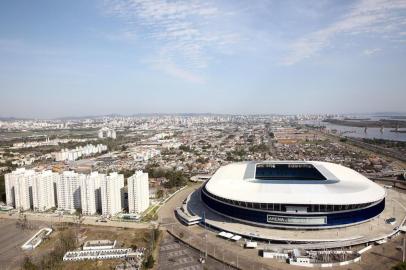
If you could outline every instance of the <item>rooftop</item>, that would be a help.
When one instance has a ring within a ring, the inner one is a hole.
[[[213,176],[206,186],[207,190],[211,193],[218,196],[229,199],[249,202],[266,203],[307,204],[359,204],[379,201],[385,197],[385,190],[364,176],[349,168],[333,163],[314,161],[263,161],[261,162],[248,162],[234,163],[221,167]],[[269,168],[281,168],[285,169],[272,174],[265,172],[265,178],[258,177],[257,170],[264,167]],[[302,171],[298,172],[298,168],[306,168],[305,176],[301,177]],[[290,176],[285,173],[290,171],[292,172]]]

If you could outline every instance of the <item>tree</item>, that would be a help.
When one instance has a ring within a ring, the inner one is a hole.
[[[260,144],[251,146],[250,148],[249,146],[249,151],[252,152],[262,152],[262,153],[270,151],[269,150],[269,149],[268,145],[267,145],[263,143]]]
[[[30,228],[31,227],[29,223],[25,214],[20,213],[18,220],[16,222],[16,227],[22,229],[20,230],[25,230]]]
[[[406,176],[406,174],[400,174],[397,176],[397,180],[402,180],[406,180],[405,178]]]
[[[163,189],[158,189],[156,195],[158,199],[159,197],[159,199],[163,197],[164,193]]]
[[[153,268],[155,261],[153,256],[152,255],[151,253],[147,258],[147,261],[146,259],[144,266],[145,264],[145,267],[149,269],[152,268]]]
[[[208,162],[210,160],[208,158],[204,158],[200,157],[196,159],[196,163],[202,163],[203,164]]]
[[[77,208],[75,212],[75,215],[79,217],[80,218],[82,214],[82,208]]]
[[[399,263],[393,267],[392,266],[392,270],[406,270],[406,264],[405,262],[401,262]]]
[[[192,150],[190,146],[185,145],[181,145],[180,144],[179,149],[185,152],[191,152]]]
[[[133,175],[134,175],[135,171],[136,170],[122,170],[118,173],[121,174],[123,174],[124,178],[126,179]]]
[[[25,270],[35,270],[40,269],[31,261],[30,257],[26,256],[28,257],[25,257],[23,262],[22,265],[22,269]]]
[[[6,201],[5,184],[5,179],[4,175],[0,175],[0,201],[6,202],[4,201]]]
[[[186,176],[180,171],[171,170],[166,172],[165,176],[168,180],[169,181],[165,183],[165,185],[167,188],[180,187],[186,185],[187,181],[188,181]]]

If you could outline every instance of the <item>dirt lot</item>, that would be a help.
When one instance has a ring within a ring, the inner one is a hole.
[[[44,240],[42,244],[33,251],[29,251],[25,252],[21,250],[21,245],[26,241],[40,228],[50,226],[43,222],[29,222],[32,228],[24,230],[16,226],[16,220],[8,219],[0,219],[0,270],[20,269],[25,257],[29,257],[33,263],[38,264],[52,251],[57,248],[62,232],[71,231],[79,240],[76,245],[77,249],[87,240],[107,239],[112,240],[117,240],[117,246],[132,247],[149,247],[150,231],[146,229],[133,229],[82,225],[80,228],[72,224],[66,225],[53,225],[54,232],[50,235],[49,239]],[[110,269],[120,263],[119,259],[94,262],[93,261],[81,262],[61,262],[56,269]]]
[[[24,230],[16,226],[16,220],[0,219],[0,269],[3,270],[14,269],[18,269],[23,259],[27,253],[21,250],[21,245],[24,243],[38,231],[40,227],[46,226],[46,224],[39,222],[31,222],[30,224],[32,228]]]
[[[72,226],[64,229],[72,230],[79,239],[77,245],[78,249],[85,241],[92,240],[106,239],[111,240],[117,240],[117,247],[130,247],[134,248],[139,247],[148,247],[149,243],[150,231],[145,229],[135,230],[135,229],[92,226],[83,225],[79,228]],[[74,262],[62,262],[59,269],[79,270],[80,269],[111,269],[123,261],[119,260],[107,260],[103,261],[96,261]],[[40,254],[43,250],[52,251],[57,243],[58,235],[64,228],[57,228],[53,238],[48,240],[45,244],[33,253],[33,258],[42,257],[43,254]]]
[[[402,245],[403,239],[403,235],[391,240],[385,244],[377,246],[375,246],[369,251],[363,254],[361,262],[357,264],[353,264],[348,267],[349,268],[356,270],[360,269],[365,270],[379,270],[390,269],[402,260],[402,253],[400,249]]]

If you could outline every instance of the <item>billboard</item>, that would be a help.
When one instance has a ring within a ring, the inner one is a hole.
[[[327,218],[326,216],[314,217],[303,217],[285,216],[267,215],[267,222],[270,223],[288,224],[293,225],[322,225],[327,224]]]

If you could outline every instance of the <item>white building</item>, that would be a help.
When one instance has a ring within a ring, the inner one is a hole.
[[[72,214],[77,209],[81,208],[81,196],[80,191],[79,174],[72,171],[64,171],[60,177],[57,182],[57,199],[58,209],[71,212]]]
[[[117,243],[117,242],[115,239],[114,241],[110,240],[89,240],[91,241],[86,241],[83,245],[83,250],[103,250],[116,248],[115,247]]]
[[[105,137],[108,138],[116,139],[116,131],[113,129],[105,127],[101,128],[98,132],[98,138],[102,139],[103,138]]]
[[[100,186],[102,181],[106,178],[106,174],[100,174],[97,172],[93,172],[89,175],[80,175],[79,179],[80,183],[81,202],[82,214],[87,215],[95,215],[101,209]]]
[[[93,172],[89,175],[79,174],[73,171],[65,171],[61,174],[50,171],[37,172],[21,168],[5,175],[6,199],[6,204],[19,210],[24,210],[45,211],[56,206],[61,210],[73,213],[81,208],[83,215],[94,215],[101,212],[104,216],[112,216],[122,212],[124,205],[123,201],[124,177],[122,174],[114,173],[108,175]],[[135,209],[134,211],[140,212],[147,208],[149,203],[148,193],[148,175],[138,172],[133,178],[132,185],[135,192],[136,196],[132,195],[136,200],[131,209]],[[145,182],[143,176],[145,176]]]
[[[37,174],[32,180],[32,191],[33,211],[45,211],[51,208],[55,207],[55,200],[54,183],[56,183],[60,177],[60,175],[51,171],[47,170]]]
[[[119,259],[123,259],[129,257],[130,253],[134,254],[132,249],[130,248],[113,248],[115,249],[95,250],[70,251],[66,252],[63,258],[63,261],[71,261],[92,260],[96,260]]]
[[[149,191],[148,174],[141,171],[136,171],[134,175],[128,178],[128,197],[129,213],[140,213],[146,210],[149,206]]]
[[[104,137],[103,132],[103,130],[102,129],[98,131],[98,138],[102,139]]]
[[[101,192],[102,214],[105,216],[112,216],[122,211],[123,206],[122,205],[122,200],[123,196],[122,196],[124,185],[124,177],[122,174],[118,174],[115,172],[111,173],[101,181]]]
[[[102,144],[92,145],[93,144],[89,144],[85,146],[76,147],[75,149],[63,149],[59,152],[54,153],[55,159],[57,161],[73,161],[79,158],[85,156],[83,157],[89,156],[94,154],[98,154],[107,151],[107,146]]]
[[[31,188],[33,179],[36,175],[36,172],[33,170],[27,170],[24,168],[19,168],[12,172],[5,175],[6,202],[10,206],[22,211],[31,209],[32,203]]]
[[[143,161],[147,161],[152,158],[158,155],[160,155],[161,151],[157,149],[149,147],[150,146],[143,146],[141,147],[137,147],[132,149],[133,151],[132,155],[133,155],[135,161],[141,162]]]

